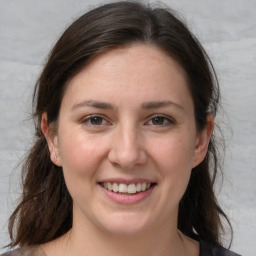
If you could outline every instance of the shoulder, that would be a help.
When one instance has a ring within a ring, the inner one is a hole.
[[[240,255],[236,253],[222,247],[217,246],[210,243],[208,243],[202,240],[200,240],[200,256],[240,256]]]
[[[39,245],[34,245],[36,246],[26,246],[19,248],[13,250],[0,255],[1,256],[43,256],[45,255],[41,249]]]

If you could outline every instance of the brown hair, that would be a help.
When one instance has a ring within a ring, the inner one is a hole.
[[[155,8],[139,3],[127,1],[113,3],[107,4],[92,10],[82,16],[67,28],[54,47],[40,77],[35,86],[33,102],[34,109],[35,135],[34,145],[28,153],[23,168],[23,194],[20,202],[9,220],[9,229],[11,241],[10,246],[21,245],[19,246],[44,243],[52,240],[67,232],[72,226],[72,199],[66,187],[62,169],[51,162],[47,143],[40,127],[42,113],[47,112],[49,124],[57,121],[61,102],[68,81],[78,73],[89,61],[100,53],[118,47],[123,47],[138,43],[150,44],[157,47],[173,58],[177,60],[187,73],[189,87],[194,103],[196,124],[199,131],[206,127],[208,113],[216,115],[219,99],[219,87],[215,72],[210,60],[200,43],[173,11],[166,8]],[[218,167],[218,158],[214,136],[212,136],[206,157],[203,162],[193,169],[188,187],[180,203],[178,221],[178,228],[185,234],[192,237],[197,235],[202,239],[221,246],[221,233],[223,229],[221,217],[225,218],[230,225],[229,220],[219,205],[215,196],[213,187]]]

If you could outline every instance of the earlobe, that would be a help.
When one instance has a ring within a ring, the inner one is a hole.
[[[205,128],[198,134],[196,142],[194,151],[194,155],[193,168],[200,164],[204,159],[206,155],[208,150],[208,146],[211,138],[214,127],[214,119],[212,115],[208,115],[207,118],[207,123]]]
[[[61,159],[59,154],[58,141],[58,137],[55,130],[52,128],[48,122],[48,119],[47,114],[45,111],[42,116],[41,123],[41,129],[45,137],[47,142],[51,160],[54,164],[60,167],[61,167]]]

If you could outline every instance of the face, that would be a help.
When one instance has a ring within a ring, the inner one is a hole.
[[[101,230],[117,234],[133,234],[147,231],[154,231],[163,225],[169,228],[177,228],[178,206],[188,184],[192,168],[201,162],[205,155],[210,135],[209,129],[201,132],[197,132],[195,123],[193,101],[189,92],[185,72],[178,63],[153,46],[143,45],[136,45],[125,48],[117,49],[102,54],[96,58],[69,82],[61,104],[57,130],[54,136],[50,135],[45,115],[43,116],[42,129],[47,138],[52,160],[55,164],[62,166],[67,187],[73,199],[74,204],[73,209],[74,227],[96,227]]]

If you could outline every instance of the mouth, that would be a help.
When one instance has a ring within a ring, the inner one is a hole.
[[[117,194],[124,195],[135,195],[139,193],[144,192],[151,189],[152,187],[156,185],[156,183],[142,182],[126,184],[125,183],[109,182],[100,182],[99,185],[107,190]]]

